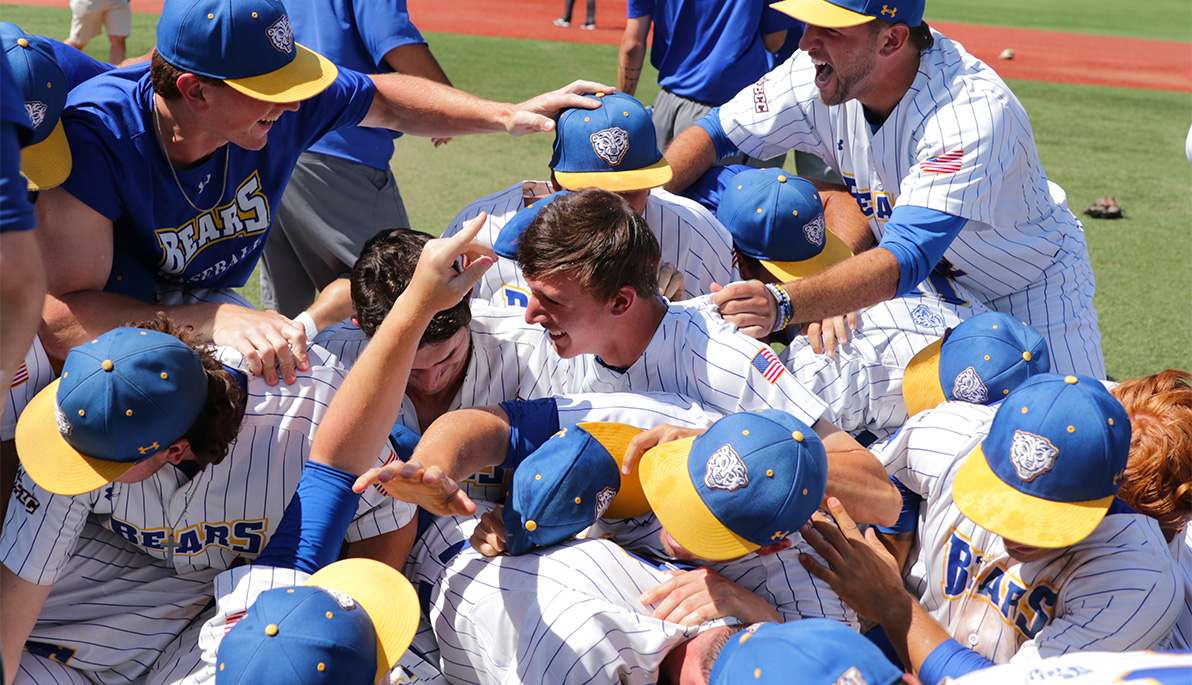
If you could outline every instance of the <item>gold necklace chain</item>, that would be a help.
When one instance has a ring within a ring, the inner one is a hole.
[[[159,109],[156,105],[156,96],[152,96],[153,98],[151,107],[154,115],[155,129],[158,137],[158,141],[163,153],[166,157],[167,165],[176,184],[187,203],[195,210],[201,213],[205,213],[213,210],[218,207],[222,200],[226,191],[230,157],[230,142],[225,144],[225,166],[223,172],[223,179],[221,183],[221,193],[215,204],[206,209],[199,208],[189,197],[180,182],[173,164],[170,160],[165,141],[165,137],[161,127]]]

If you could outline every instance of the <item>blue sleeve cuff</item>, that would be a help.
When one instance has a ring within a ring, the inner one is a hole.
[[[680,194],[697,202],[712,212],[716,212],[724,192],[732,178],[741,172],[751,168],[741,164],[714,165],[694,183]]]
[[[902,499],[902,507],[898,519],[894,525],[890,527],[874,526],[878,531],[888,534],[899,534],[914,531],[917,525],[919,508],[922,501],[922,497],[908,488],[891,475],[890,480],[894,483]]]
[[[715,107],[709,113],[699,120],[695,124],[706,131],[714,143],[717,161],[722,160],[731,155],[739,153],[739,149],[728,137],[721,124],[719,116],[719,107]]]
[[[900,270],[899,283],[896,297],[902,297],[914,290],[928,275],[942,257],[953,240],[967,223],[967,219],[943,212],[916,206],[900,206],[894,208],[878,246],[886,249],[895,256]]]
[[[399,423],[395,425],[390,435],[390,443],[400,460],[407,463],[410,460],[421,437],[419,434]]]
[[[947,677],[957,678],[972,672],[994,666],[994,663],[971,650],[962,646],[954,639],[949,639],[939,645],[928,655],[919,671],[919,678],[923,685],[935,685]]]
[[[510,430],[510,440],[506,458],[501,468],[514,469],[529,455],[559,430],[559,421],[557,404],[553,398],[546,398],[537,400],[501,402],[500,406],[505,410],[509,418]]]
[[[297,489],[286,508],[282,520],[259,557],[255,560],[256,564],[292,569],[312,573],[333,562],[338,558],[347,529],[354,516],[361,495],[351,491],[356,475],[316,462],[307,462]]]

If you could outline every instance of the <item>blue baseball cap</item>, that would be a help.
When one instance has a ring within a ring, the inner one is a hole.
[[[990,404],[1004,399],[1015,388],[1031,377],[1050,371],[1049,355],[1046,341],[1038,331],[1019,319],[1000,312],[984,312],[962,322],[944,337],[928,346],[916,354],[906,368],[902,387],[904,400],[910,417],[945,401],[962,401],[974,404]]]
[[[514,473],[511,490],[505,504],[503,518],[506,528],[506,548],[511,555],[524,554],[536,546],[546,547],[563,542],[609,513],[622,487],[622,479],[629,481],[637,478],[620,475],[620,461],[613,453],[623,454],[629,440],[642,430],[625,424],[594,422],[564,427],[520,463]],[[623,499],[618,508],[619,514],[630,508],[635,516],[648,510]],[[636,497],[639,505],[645,501],[638,484]]]
[[[165,333],[134,328],[117,328],[70,350],[61,376],[36,395],[18,419],[16,439],[23,467],[38,485],[52,493],[71,496],[93,491],[115,480],[138,463],[149,458],[184,435],[201,413],[208,395],[208,379],[199,355],[181,340]]]
[[[42,190],[60,185],[69,176],[72,165],[71,153],[60,119],[68,94],[67,80],[55,57],[51,42],[47,38],[27,34],[12,22],[0,22],[0,42],[18,86],[32,127],[30,137],[22,140],[21,171],[27,179],[31,190]]]
[[[717,210],[717,217],[733,236],[734,246],[740,254],[759,260],[768,271],[785,282],[792,281],[815,274],[836,263],[853,256],[852,251],[834,234],[826,229],[823,205],[817,189],[812,183],[777,168],[743,170],[728,181]]]
[[[522,235],[534,220],[540,211],[559,197],[568,194],[573,191],[561,190],[536,200],[531,204],[516,212],[502,228],[493,244],[493,250],[498,256],[513,260],[517,260],[517,249]]]
[[[259,100],[284,103],[301,101],[317,95],[337,79],[337,67],[324,57],[295,42],[291,25],[285,7],[280,0],[166,0],[157,27],[157,52],[170,64],[184,71],[224,81],[229,87]]]
[[[298,685],[372,685],[392,669],[413,640],[420,613],[416,592],[402,573],[379,561],[359,557],[338,561],[314,573],[303,586],[273,589],[262,593],[222,640],[217,653],[216,681],[217,685],[270,683],[274,682]]]
[[[772,5],[772,7],[810,25],[823,27],[836,28],[855,26],[877,19],[881,19],[891,23],[901,23],[914,28],[921,24],[925,6],[924,0],[783,0]]]
[[[822,618],[810,618],[783,624],[767,623],[755,624],[729,639],[715,660],[709,679],[709,685],[786,685],[794,681],[811,685],[839,685],[845,683],[866,683],[870,685],[890,685],[902,680],[903,672],[888,660],[875,644],[841,622]]]
[[[623,192],[655,188],[672,179],[672,171],[659,149],[651,115],[637,99],[622,93],[597,93],[585,96],[600,99],[601,107],[594,109],[568,109],[559,116],[550,168],[554,171],[555,179],[561,187],[572,190],[595,187],[614,192]]]
[[[785,412],[769,409],[728,415],[716,421],[704,434],[659,445],[644,454],[638,467],[644,492],[653,510],[670,536],[688,551],[704,559],[718,561],[736,558],[778,541],[797,531],[820,505],[827,487],[827,458],[823,444],[811,428]]]
[[[953,499],[962,513],[983,528],[1012,541],[1026,545],[1049,548],[1067,547],[1087,537],[1100,523],[1121,485],[1129,454],[1132,427],[1126,411],[1100,382],[1088,376],[1048,374],[1033,377],[1011,392],[998,409],[986,438],[968,457],[957,473],[953,487]]]

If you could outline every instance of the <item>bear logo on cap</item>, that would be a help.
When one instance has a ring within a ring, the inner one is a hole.
[[[67,437],[71,435],[72,427],[66,415],[58,405],[56,398],[54,410],[57,427],[59,432],[62,436]]]
[[[944,326],[944,321],[941,316],[931,311],[925,305],[917,305],[911,312],[912,321],[919,326],[935,328],[939,328]]]
[[[704,485],[709,488],[732,492],[748,485],[748,478],[747,469],[742,459],[730,445],[726,444],[713,453],[706,463],[706,472],[704,478]]]
[[[590,136],[594,151],[602,159],[612,166],[619,165],[629,148],[629,133],[623,129],[615,127],[598,131]]]
[[[287,15],[283,14],[277,21],[266,30],[267,34],[275,48],[282,52],[289,54],[293,53],[294,47],[294,39],[291,25]]]
[[[356,608],[357,604],[353,598],[339,590],[321,586],[317,586],[321,590],[333,598],[340,606],[343,610],[352,610]]]
[[[1016,430],[1011,442],[1010,451],[1010,459],[1020,479],[1028,482],[1051,469],[1058,454],[1058,449],[1051,444],[1046,438],[1020,430]]]
[[[48,110],[48,106],[39,101],[25,101],[25,108],[34,128],[39,128],[44,121]]]
[[[595,514],[596,518],[601,518],[612,502],[618,491],[608,486],[600,491],[597,496],[597,501],[595,507]]]
[[[821,213],[803,225],[803,229],[808,241],[812,244],[821,247],[825,244],[825,222],[824,215]]]
[[[988,400],[988,391],[975,369],[970,366],[958,375],[954,381],[953,396],[958,400],[974,404],[985,404]]]

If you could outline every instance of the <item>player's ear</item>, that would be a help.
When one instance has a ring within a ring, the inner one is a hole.
[[[176,465],[182,462],[188,457],[193,458],[193,453],[191,452],[189,440],[186,438],[180,438],[169,445],[162,451],[165,455],[167,462]]]
[[[206,88],[211,87],[222,87],[220,86],[212,86],[202,81],[195,75],[191,73],[183,73],[178,78],[176,84],[184,100],[197,113],[202,113],[210,110],[210,104],[206,94]]]
[[[904,24],[894,24],[883,30],[883,34],[879,43],[879,55],[885,57],[889,57],[899,52],[902,48],[906,46],[909,40],[909,28]]]
[[[611,315],[621,315],[628,311],[636,301],[638,296],[636,290],[629,286],[622,286],[610,302],[609,306]]]

